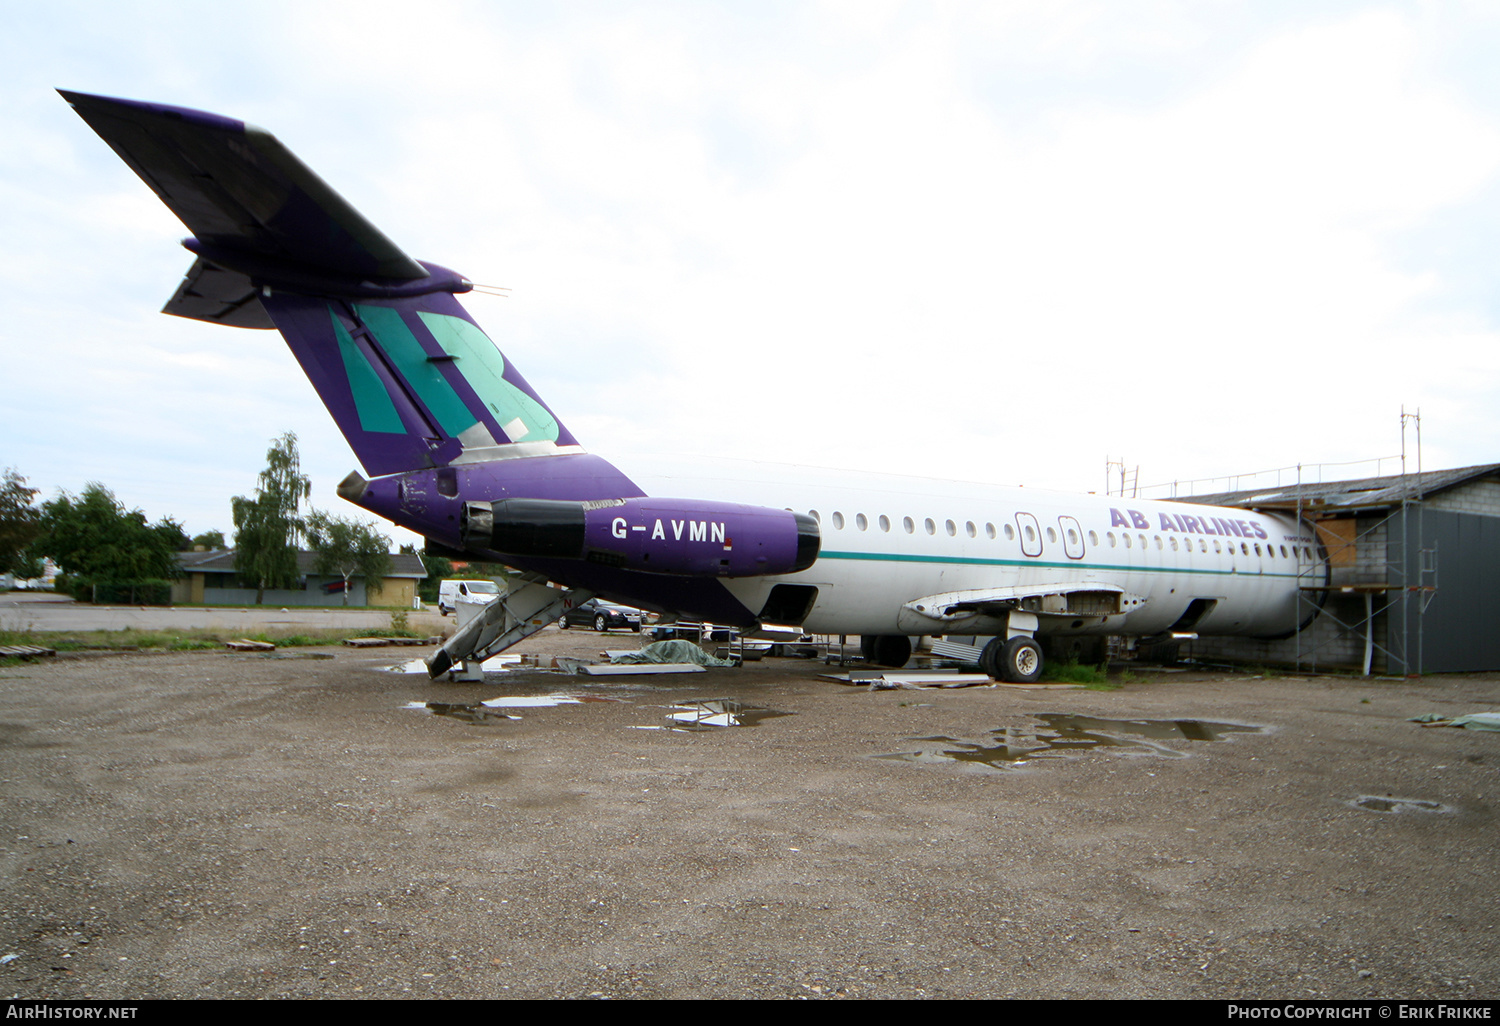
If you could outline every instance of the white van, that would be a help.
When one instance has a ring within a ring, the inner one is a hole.
[[[438,601],[439,610],[442,615],[448,615],[454,611],[457,601],[490,602],[499,596],[499,588],[493,580],[443,580],[440,585]]]

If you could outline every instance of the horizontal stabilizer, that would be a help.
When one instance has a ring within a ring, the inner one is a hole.
[[[268,132],[236,120],[182,108],[58,90],[77,112],[160,197],[200,241],[219,251],[247,253],[263,259],[347,275],[401,281],[424,279],[429,272],[392,242]]]
[[[260,302],[258,291],[246,275],[209,264],[200,258],[194,262],[178,289],[163,309],[163,313],[235,327],[265,329],[273,329],[275,324]]]
[[[279,329],[368,474],[379,476],[446,466],[582,452],[573,437],[454,297],[473,286],[455,271],[411,259],[271,135],[242,122],[200,111],[58,90],[62,96],[195,234],[182,244],[198,257],[164,309],[169,314],[228,326]]]

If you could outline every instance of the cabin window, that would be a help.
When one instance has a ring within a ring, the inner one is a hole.
[[[1147,543],[1146,538],[1143,534],[1137,536],[1139,541],[1140,546],[1143,550],[1147,547]]]
[[[1014,528],[1009,524],[1004,525],[1004,533],[1007,540],[1015,541],[1015,533]]]
[[[1290,558],[1286,548],[1283,544],[1280,548],[1281,548],[1281,554],[1282,558]]]
[[[1097,532],[1091,530],[1089,534],[1090,545],[1097,547],[1099,543]]]
[[[1067,532],[1067,541],[1069,546],[1076,546],[1079,540],[1077,532],[1070,528]]]
[[[1207,552],[1207,543],[1206,539],[1199,539],[1200,550],[1203,554]]]
[[[1222,553],[1222,548],[1220,540],[1216,539],[1214,541],[1214,550],[1216,554]]]
[[[1161,551],[1163,548],[1163,542],[1161,536],[1157,535],[1154,538],[1155,545],[1158,551]]]
[[[1110,548],[1116,547],[1116,536],[1112,531],[1107,533],[1107,537]]]
[[[1031,542],[1036,539],[1036,534],[1034,529],[1030,526],[1026,526],[1024,532],[1026,541]]]
[[[841,512],[835,511],[832,515],[832,525],[837,530],[842,530],[844,526],[844,518]]]
[[[946,520],[945,527],[947,534],[951,537],[956,536],[957,532],[955,523],[951,520]]]
[[[1125,533],[1122,537],[1123,537],[1124,546],[1128,549],[1132,547],[1132,543],[1131,536]]]
[[[988,539],[994,540],[996,537],[996,531],[993,523],[986,522],[985,527],[985,532]]]
[[[889,532],[891,524],[887,515],[880,515],[878,522],[882,532]]]
[[[868,526],[868,521],[866,517],[862,512],[856,515],[855,521],[857,529],[861,531],[867,530]]]
[[[1175,552],[1179,550],[1179,544],[1177,538],[1173,535],[1170,539],[1170,544],[1171,550]]]
[[[1049,543],[1055,544],[1057,540],[1057,536],[1056,532],[1053,528],[1049,527],[1046,530],[1047,539]]]
[[[903,524],[905,532],[909,534],[914,533],[914,520],[908,516],[903,518]]]
[[[1261,547],[1258,542],[1254,546],[1254,551],[1256,556],[1259,557],[1261,556]]]
[[[936,526],[934,521],[930,518],[926,518],[924,524],[926,532],[930,535],[935,535],[936,531]]]
[[[821,518],[819,512],[816,510],[810,510],[809,514],[816,522],[821,523]]]
[[[977,537],[977,532],[975,524],[971,521],[966,523],[966,533],[971,538]]]

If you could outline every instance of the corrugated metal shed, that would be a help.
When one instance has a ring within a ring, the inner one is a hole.
[[[1398,505],[1408,496],[1417,495],[1428,498],[1481,479],[1500,475],[1500,463],[1445,470],[1331,482],[1314,482],[1269,489],[1254,489],[1177,498],[1178,500],[1211,505],[1283,509],[1294,508],[1300,500],[1303,507],[1356,509],[1389,508]]]

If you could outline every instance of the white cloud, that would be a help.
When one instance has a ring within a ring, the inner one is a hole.
[[[55,12],[13,36],[6,137],[32,141],[0,162],[0,193],[20,241],[2,257],[8,362],[44,388],[20,399],[7,460],[50,485],[129,476],[132,460],[176,460],[177,473],[139,472],[149,497],[199,530],[227,526],[227,478],[249,489],[269,438],[297,429],[323,505],[353,460],[288,353],[270,336],[172,321],[155,314],[189,262],[178,225],[60,103],[34,97],[58,84],[208,108],[269,127],[413,255],[516,290],[510,300],[465,300],[507,354],[589,447],[702,452],[1096,488],[1106,455],[1125,454],[1151,480],[1392,451],[1400,403],[1424,407],[1426,442],[1461,463],[1494,459],[1495,315],[1453,289],[1444,238],[1411,249],[1410,238],[1467,208],[1495,217],[1500,98],[1471,90],[1447,56],[1496,27],[1478,15],[1385,5],[1317,19],[1239,4],[1136,7],[1083,3],[913,7],[904,4],[539,10],[523,5],[439,5],[429,9],[272,5],[257,16],[102,20],[90,27]],[[296,11],[299,33],[275,28]]]

